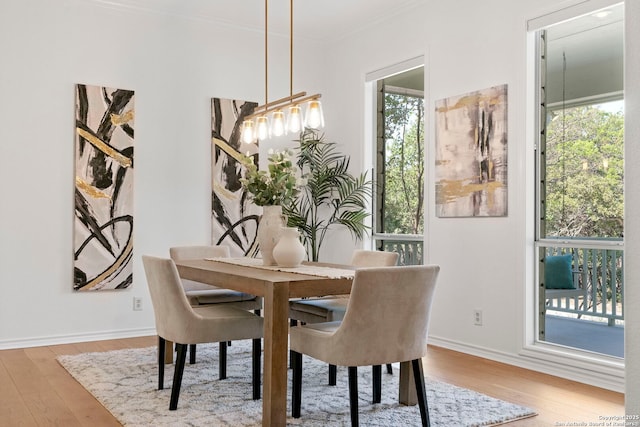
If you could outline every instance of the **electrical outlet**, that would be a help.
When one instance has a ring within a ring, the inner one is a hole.
[[[143,309],[142,306],[142,298],[138,297],[134,297],[133,300],[133,310],[136,311],[140,311]]]
[[[473,316],[474,314],[474,325],[481,326],[482,326],[482,318],[483,314],[481,309],[474,309]]]

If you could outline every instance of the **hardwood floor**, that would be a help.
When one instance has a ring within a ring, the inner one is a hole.
[[[55,358],[59,355],[151,346],[156,345],[156,337],[113,340],[0,351],[0,426],[88,426],[95,427],[120,425],[114,417],[105,409],[59,365]],[[533,408],[539,416],[510,423],[514,427],[553,426],[561,423],[598,422],[598,416],[624,415],[624,395],[547,375],[436,347],[430,347],[425,363],[425,372],[433,378],[483,393],[498,398]]]

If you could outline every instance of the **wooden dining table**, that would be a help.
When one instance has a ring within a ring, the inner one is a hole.
[[[187,279],[263,297],[264,303],[264,342],[263,403],[262,426],[286,426],[287,402],[288,336],[288,327],[289,299],[296,298],[346,294],[350,293],[353,277],[330,277],[287,271],[279,271],[212,260],[178,260],[176,264],[180,277]],[[400,404],[415,405],[417,401],[413,382],[410,361],[401,363],[399,394]],[[356,267],[322,263],[304,263],[308,265],[332,269],[353,270]],[[348,402],[347,395],[344,403]]]

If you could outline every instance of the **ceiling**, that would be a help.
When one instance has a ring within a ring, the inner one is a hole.
[[[424,4],[426,0],[305,0],[294,2],[294,29],[296,38],[301,37],[322,42],[338,40],[361,29],[374,25],[394,15],[403,13],[408,9]],[[104,5],[134,9],[195,19],[200,19],[243,28],[264,31],[265,11],[265,0],[92,0]],[[269,20],[269,33],[289,35],[289,0],[268,0]]]
[[[621,74],[616,70],[602,68],[599,64],[622,64],[622,54],[620,40],[623,29],[623,7],[609,8],[613,13],[599,19],[592,14],[548,28],[549,51],[548,60],[548,72],[555,84],[560,78],[554,77],[562,74],[562,55],[566,52],[567,62],[572,69],[592,70],[595,74]],[[294,26],[295,38],[322,42],[335,42],[363,29],[375,26],[395,15],[402,14],[428,2],[426,0],[298,0],[294,2]],[[265,0],[91,0],[107,7],[115,7],[201,20],[263,33],[265,21]],[[289,37],[289,0],[268,0],[269,20],[269,33]],[[418,89],[423,79],[422,70],[414,70],[412,74],[399,76],[391,84]],[[590,82],[583,87],[591,87]],[[614,85],[621,86],[621,82]]]
[[[624,88],[623,77],[624,53],[624,9],[622,4],[597,11],[605,13],[591,13],[572,20],[566,21],[547,28],[547,101],[551,104],[560,102],[564,99],[571,100],[598,98],[605,94],[621,94]]]

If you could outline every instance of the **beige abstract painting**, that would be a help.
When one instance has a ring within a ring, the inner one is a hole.
[[[435,101],[436,144],[435,163],[436,189],[436,216],[441,217],[497,217],[506,216],[508,211],[507,174],[507,84]]]

